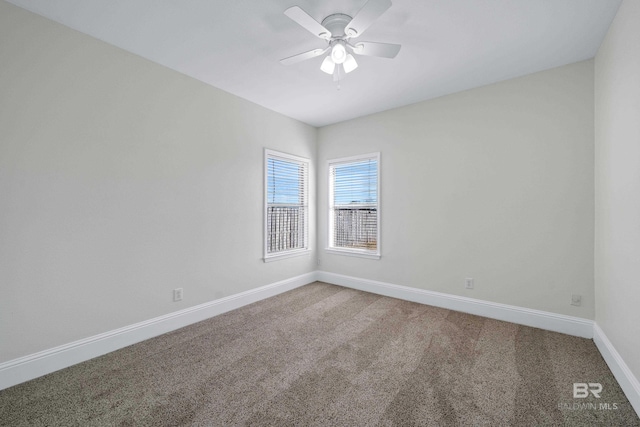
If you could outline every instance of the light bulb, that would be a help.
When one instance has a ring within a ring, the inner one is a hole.
[[[345,60],[347,55],[345,47],[343,43],[338,42],[332,47],[331,54],[331,58],[335,64],[342,64]]]
[[[331,75],[334,72],[336,64],[334,62],[331,58],[331,56],[327,56],[322,63],[320,69],[324,72]]]
[[[349,73],[354,70],[358,67],[358,65],[355,59],[352,54],[347,54],[343,65],[345,72],[345,73]]]

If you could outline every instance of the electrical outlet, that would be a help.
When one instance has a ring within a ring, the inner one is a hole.
[[[321,261],[318,257],[317,262],[317,266],[321,266]]]
[[[174,302],[181,301],[183,298],[183,288],[177,288],[173,290],[173,300]]]
[[[572,294],[571,299],[571,305],[576,306],[581,306],[582,299],[582,295]]]
[[[474,289],[474,279],[472,278],[466,278],[465,281],[465,288],[468,289]]]

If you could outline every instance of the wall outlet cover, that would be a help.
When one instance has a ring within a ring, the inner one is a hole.
[[[582,297],[581,295],[573,294],[571,297],[571,305],[576,306],[581,306]]]
[[[468,289],[474,289],[474,279],[472,278],[466,278],[465,281],[465,288]]]

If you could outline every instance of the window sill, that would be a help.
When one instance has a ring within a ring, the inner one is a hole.
[[[343,255],[371,259],[375,259],[379,260],[382,256],[378,253],[370,253],[351,250],[345,250],[330,248],[325,248],[325,252],[339,255]]]
[[[311,251],[310,249],[302,249],[304,250],[299,250],[287,252],[279,254],[270,255],[263,258],[264,262],[266,263],[283,259],[303,256],[306,255],[310,255]]]

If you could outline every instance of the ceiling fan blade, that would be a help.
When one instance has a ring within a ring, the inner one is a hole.
[[[328,47],[324,49],[316,49],[302,53],[286,58],[279,60],[284,65],[289,65],[293,64],[315,57],[319,56],[327,52],[329,49]]]
[[[330,40],[332,35],[331,32],[315,20],[308,14],[304,10],[297,6],[293,6],[285,10],[284,14],[290,18],[304,28],[310,32],[318,37],[322,38],[326,40]]]
[[[360,55],[381,57],[388,58],[395,58],[402,46],[398,44],[381,43],[375,42],[357,42],[353,48],[353,52]]]
[[[358,37],[380,16],[391,7],[392,3],[390,0],[369,0],[360,10],[346,27],[345,30],[346,35],[350,37]]]

